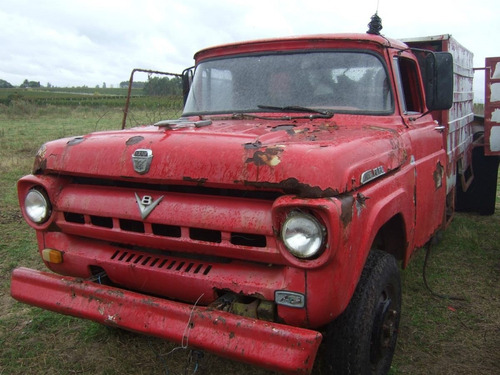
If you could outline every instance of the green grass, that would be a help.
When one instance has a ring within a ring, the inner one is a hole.
[[[223,374],[264,375],[270,372],[207,354],[201,359],[192,358],[189,350],[173,350],[176,346],[168,342],[102,326],[95,323],[53,313],[16,302],[9,295],[10,273],[14,267],[22,266],[39,269],[45,269],[38,255],[34,231],[23,221],[17,204],[16,181],[24,175],[30,173],[35,154],[40,145],[51,139],[107,129],[121,128],[122,111],[114,107],[68,106],[35,105],[29,102],[17,102],[15,107],[0,106],[0,254],[0,375],[11,374],[184,374],[186,367],[193,374],[196,359],[200,366],[198,374]],[[418,251],[407,269],[402,272],[403,292],[403,311],[398,344],[390,374],[500,374],[500,288],[500,203],[497,201],[497,213],[486,217],[458,213],[440,243],[432,248],[426,271],[430,287],[437,293],[460,297],[465,300],[453,300],[434,297],[425,287],[422,278],[422,270],[425,256],[424,250]],[[158,111],[136,110],[131,117],[147,122],[180,116],[160,107]]]
[[[403,315],[397,352],[394,361],[399,373],[404,374],[426,373],[431,374],[492,374],[498,372],[500,341],[498,337],[500,326],[500,302],[499,298],[500,260],[499,254],[500,248],[500,206],[497,199],[497,208],[494,216],[481,216],[466,214],[457,214],[440,243],[432,248],[426,271],[428,283],[433,291],[450,298],[439,298],[434,296],[426,289],[421,277],[425,255],[423,249],[416,255],[409,267],[403,274]],[[416,368],[426,369],[417,372]]]
[[[28,89],[16,88],[10,89],[0,89],[0,104],[8,107],[5,109],[14,114],[26,112],[24,107],[34,104],[41,110],[40,106],[65,106],[74,107],[78,106],[91,107],[111,107],[121,109],[125,106],[128,90],[120,88],[93,89],[89,88],[30,88]],[[145,96],[142,89],[132,89],[131,94],[130,107],[141,110],[156,110],[167,107],[171,109],[182,107],[182,96]]]

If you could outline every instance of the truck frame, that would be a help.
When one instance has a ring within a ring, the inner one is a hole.
[[[449,35],[412,39],[404,42],[372,34],[319,35],[242,42],[204,49],[195,55],[195,67],[183,72],[185,107],[181,118],[129,129],[97,133],[49,142],[39,149],[32,172],[18,182],[19,201],[25,219],[36,231],[40,255],[51,273],[19,267],[12,273],[11,294],[17,300],[50,310],[161,338],[273,370],[289,373],[311,373],[321,344],[320,364],[325,373],[385,374],[389,370],[397,338],[401,307],[400,267],[405,268],[413,254],[451,221],[455,207],[491,213],[491,200],[478,202],[477,190],[495,188],[498,169],[498,110],[488,104],[483,125],[473,115],[472,54]],[[490,60],[489,77],[496,83],[499,60]],[[482,173],[474,155],[489,159],[488,172]],[[499,96],[496,87],[488,98]]]

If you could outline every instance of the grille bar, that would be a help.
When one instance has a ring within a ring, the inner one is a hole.
[[[91,215],[87,215],[71,212],[63,212],[64,220],[69,223],[83,225],[87,223],[92,226],[103,228],[112,229],[115,227],[113,218]],[[237,246],[265,248],[267,245],[267,239],[265,235],[230,232],[228,237],[231,244]],[[210,230],[198,228],[188,228],[189,236],[190,239],[210,243],[221,243],[224,231]],[[182,230],[180,226],[167,225],[155,223],[151,223],[151,230],[152,234],[163,237],[182,238]],[[117,219],[119,229],[126,232],[143,233],[148,233],[143,222],[135,220],[121,219]]]

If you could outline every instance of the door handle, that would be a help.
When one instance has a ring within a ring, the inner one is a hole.
[[[443,132],[446,128],[446,127],[442,125],[440,126],[436,126],[434,129],[440,132]]]

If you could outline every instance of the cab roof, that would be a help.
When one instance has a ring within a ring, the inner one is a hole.
[[[197,52],[194,56],[196,63],[204,59],[231,55],[251,53],[293,50],[321,49],[338,48],[355,48],[362,49],[371,46],[371,48],[380,49],[389,48],[404,49],[408,48],[406,44],[398,40],[384,37],[379,35],[349,33],[347,34],[324,34],[263,39],[239,42],[220,45],[203,49]]]

